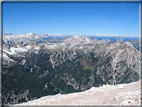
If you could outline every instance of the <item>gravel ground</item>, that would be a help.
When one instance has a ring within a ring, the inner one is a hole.
[[[134,105],[139,106],[141,105],[140,94],[140,85],[141,81],[137,81],[139,82],[135,82],[127,84],[111,85],[105,85],[101,87],[93,87],[90,89],[86,91],[82,92],[67,94],[59,94],[51,96],[46,96],[39,99],[33,101],[29,101],[25,103],[20,104],[16,104],[15,106],[24,105],[45,105],[43,106],[52,105],[56,106],[63,105],[80,105],[95,105],[93,106],[100,105]]]

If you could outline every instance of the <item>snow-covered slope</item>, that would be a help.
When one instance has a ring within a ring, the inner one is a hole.
[[[10,55],[11,56],[22,57],[26,57],[20,53],[35,51],[33,52],[37,53],[38,53],[38,52],[40,49],[41,48],[37,45],[34,46],[34,44],[33,46],[34,42],[31,42],[29,45],[25,46],[24,46],[20,44],[15,44],[15,48],[14,46],[6,47],[3,43],[3,66],[5,67],[9,67],[13,65],[15,63],[17,63],[8,56]]]
[[[92,43],[91,39],[87,37],[83,36],[85,35],[79,36],[78,35],[76,36],[65,40],[66,42],[70,42],[72,45],[76,45],[87,44]]]
[[[141,104],[140,95],[140,82],[142,81],[139,81],[135,82],[127,84],[109,85],[105,85],[101,87],[93,87],[90,89],[86,91],[82,92],[66,94],[59,94],[51,96],[47,96],[31,101],[29,101],[25,103],[19,104],[14,105],[16,106],[33,105],[45,105],[43,106],[50,105],[85,105],[139,105]]]

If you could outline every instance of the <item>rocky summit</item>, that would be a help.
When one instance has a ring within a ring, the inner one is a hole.
[[[3,104],[14,104],[24,102],[42,97],[43,96],[54,95],[59,93],[62,94],[85,91],[93,87],[99,87],[107,84],[114,85],[134,82],[140,80],[140,62],[141,64],[140,56],[140,52],[138,49],[138,40],[128,41],[117,40],[115,42],[108,39],[101,40],[93,39],[93,40],[83,35],[81,36],[77,36],[51,37],[47,34],[42,35],[29,33],[17,36],[11,34],[3,36],[3,76],[2,80],[3,88]]]
[[[50,96],[45,96],[35,100],[26,102],[27,103],[15,104],[11,105],[14,106],[31,106],[35,105],[44,106],[67,106],[65,105],[72,106],[76,105],[81,106],[87,106],[89,105],[94,106],[99,105],[99,106],[103,105],[112,106],[119,106],[117,105],[126,106],[139,106],[141,105],[140,96],[140,81],[136,81],[138,82],[134,82],[126,84],[110,85],[105,85],[98,87],[93,87],[88,90],[83,91],[81,92],[66,94],[58,94]],[[122,87],[123,85],[123,89]]]

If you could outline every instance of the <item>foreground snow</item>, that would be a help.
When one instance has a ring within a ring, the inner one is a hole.
[[[16,104],[15,106],[24,105],[138,105],[138,107],[141,103],[140,98],[140,82],[142,81],[137,81],[139,82],[128,83],[130,84],[109,85],[105,85],[101,87],[93,87],[90,89],[86,91],[82,92],[66,94],[59,94],[51,96],[47,96],[37,99],[38,100],[29,101],[25,103],[20,104]]]

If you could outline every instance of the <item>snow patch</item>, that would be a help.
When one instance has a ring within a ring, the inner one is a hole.
[[[45,45],[46,48],[51,49],[55,49],[59,47],[55,44],[48,44],[50,45]]]
[[[41,47],[38,46],[34,47],[36,50],[40,50],[40,48]]]
[[[29,46],[24,47],[28,50],[32,48],[32,47],[28,45]]]
[[[122,85],[119,85],[119,89],[124,89],[124,84],[120,84]]]
[[[17,52],[26,52],[28,50],[24,48],[17,48],[11,47],[10,50],[10,54],[17,54]]]
[[[14,61],[13,62],[15,61],[11,59],[5,54],[3,54],[4,61],[5,60],[10,61]]]

